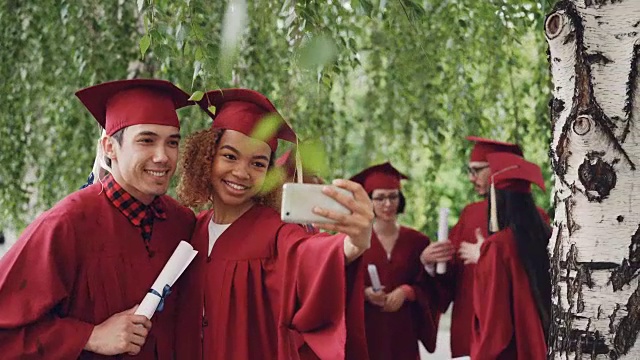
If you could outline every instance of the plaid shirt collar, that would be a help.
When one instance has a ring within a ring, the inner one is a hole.
[[[143,220],[147,215],[148,210],[151,216],[158,219],[163,220],[167,219],[166,212],[160,197],[156,197],[148,206],[136,199],[132,196],[116,182],[112,175],[110,175],[105,178],[104,185],[105,193],[107,197],[122,214],[135,226],[141,226]]]

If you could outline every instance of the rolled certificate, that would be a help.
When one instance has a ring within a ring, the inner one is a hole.
[[[378,273],[377,268],[375,264],[369,264],[368,267],[368,271],[372,286],[373,290],[376,292],[382,290],[382,286]]]
[[[153,284],[135,312],[136,315],[143,315],[149,319],[151,319],[156,310],[162,311],[165,297],[170,293],[170,289],[194,258],[197,253],[190,244],[185,241],[181,241]]]
[[[439,242],[448,241],[448,222],[449,208],[440,208],[439,215],[439,221],[438,234],[437,234]],[[436,270],[436,274],[442,274],[446,273],[446,262],[437,263]]]

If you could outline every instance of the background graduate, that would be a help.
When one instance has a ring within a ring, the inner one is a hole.
[[[439,281],[440,292],[438,297],[440,309],[443,313],[453,301],[450,334],[450,343],[452,357],[470,356],[471,329],[473,294],[474,268],[480,251],[480,244],[476,243],[476,235],[477,228],[485,238],[488,234],[488,208],[489,176],[491,172],[487,158],[489,154],[506,152],[522,156],[522,151],[518,145],[509,143],[475,137],[466,137],[474,143],[467,168],[469,180],[474,186],[476,193],[481,196],[483,200],[469,204],[462,210],[458,222],[449,233],[449,242],[435,242],[429,245],[420,257],[431,273],[435,275],[435,263],[440,262],[449,262],[446,274],[435,276]]]
[[[548,330],[550,323],[551,299],[550,263],[547,250],[551,229],[536,207],[531,194],[531,183],[535,184],[544,190],[544,183],[541,171],[538,166],[512,154],[492,154],[488,156],[493,185],[491,200],[490,231],[492,235],[484,241],[479,234],[482,243],[481,254],[475,269],[473,308],[473,330],[471,358],[475,360],[492,359],[546,359]]]
[[[404,211],[406,201],[401,191],[401,180],[408,178],[388,163],[369,167],[350,179],[361,184],[372,199],[375,217],[371,242],[371,248],[363,254],[364,265],[375,264],[384,289],[375,292],[367,275],[365,282],[365,317],[367,344],[370,359],[419,359],[419,339],[429,351],[434,352],[437,333],[437,324],[438,316],[436,304],[430,304],[434,299],[435,280],[426,274],[419,258],[421,252],[430,242],[429,238],[416,230],[398,224],[398,215]]]

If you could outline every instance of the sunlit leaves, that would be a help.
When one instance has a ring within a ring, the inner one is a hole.
[[[80,88],[104,81],[130,77],[156,77],[170,80],[194,96],[212,89],[240,87],[258,90],[271,99],[283,116],[291,121],[304,142],[300,149],[306,173],[317,172],[328,178],[348,177],[369,165],[389,160],[413,178],[402,187],[409,203],[402,221],[434,234],[438,205],[452,205],[452,216],[475,197],[462,170],[470,146],[463,137],[472,134],[522,142],[527,158],[545,166],[548,146],[548,71],[543,34],[540,28],[548,3],[529,0],[475,1],[368,0],[338,1],[287,0],[225,1],[135,1],[91,2],[83,0],[56,5],[45,2],[12,2],[11,16],[0,16],[3,49],[0,53],[0,92],[6,96],[0,104],[0,197],[1,221],[32,218],[27,208],[42,210],[83,184],[93,161],[94,143],[100,133],[90,115],[72,96]],[[180,110],[183,136],[211,125],[210,120],[197,106]],[[276,118],[259,126],[258,137],[270,138],[281,124]]]

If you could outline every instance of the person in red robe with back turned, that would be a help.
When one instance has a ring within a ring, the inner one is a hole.
[[[429,301],[433,299],[433,292],[421,282],[435,283],[434,279],[426,275],[419,258],[421,252],[430,242],[429,238],[416,230],[398,224],[397,220],[398,214],[403,213],[406,201],[401,191],[401,180],[407,178],[388,162],[365,169],[350,179],[362,185],[371,198],[374,206],[375,219],[370,249],[363,254],[363,262],[368,266],[375,265],[384,289],[374,289],[369,276],[365,282],[365,320],[369,359],[419,359],[418,339],[422,342],[431,353],[435,349],[438,315],[436,306],[431,306]]]
[[[153,317],[153,325],[145,316],[133,314],[136,306],[143,298],[181,240],[190,238],[195,221],[194,213],[165,195],[177,163],[180,134],[176,109],[188,105],[190,96],[166,80],[139,80],[112,81],[82,90],[76,94],[107,133],[101,140],[111,174],[99,182],[71,194],[36,219],[0,261],[0,358],[8,359],[103,359],[115,354],[120,359],[174,359],[174,323],[177,311],[175,294],[164,299],[164,310]]]
[[[470,155],[468,167],[469,180],[473,183],[475,191],[486,199],[467,205],[461,212],[458,223],[450,230],[448,242],[433,242],[422,252],[421,259],[430,273],[434,274],[439,281],[440,292],[438,296],[440,310],[444,313],[453,301],[450,335],[450,344],[452,357],[470,356],[471,324],[472,306],[473,296],[472,292],[474,275],[473,271],[479,252],[480,245],[476,243],[475,229],[480,229],[481,234],[486,237],[488,233],[488,202],[486,198],[489,188],[489,176],[490,172],[487,156],[493,153],[505,152],[523,156],[519,145],[475,137],[466,137],[475,143]],[[448,262],[447,271],[445,275],[435,275],[435,265],[438,262]]]
[[[490,200],[490,236],[486,241],[478,234],[481,245],[481,253],[475,268],[471,356],[473,360],[516,359],[546,360],[547,346],[546,342],[550,321],[551,297],[550,262],[547,250],[551,229],[536,207],[531,194],[531,182],[544,190],[544,181],[539,167],[514,154],[492,154],[487,157],[492,174],[492,184]]]
[[[346,356],[356,359],[367,359],[363,315],[363,270],[358,259],[370,245],[373,215],[372,204],[360,184],[345,180],[334,181],[334,185],[352,191],[354,198],[340,193],[329,186],[323,191],[350,209],[351,215],[342,215],[319,208],[314,209],[317,214],[335,220],[335,224],[314,224],[316,228],[343,233],[335,235],[308,233],[302,225],[282,223],[278,212],[270,206],[276,193],[261,193],[268,171],[272,168],[278,139],[295,142],[296,136],[267,98],[255,91],[243,89],[225,89],[206,93],[201,105],[205,110],[215,105],[212,128],[194,134],[186,140],[186,151],[178,193],[183,202],[190,206],[212,206],[198,215],[192,243],[202,255],[185,274],[188,291],[181,294],[180,305],[183,311],[178,326],[178,339],[202,339],[202,347],[181,348],[186,341],[177,340],[179,359],[342,359]]]

